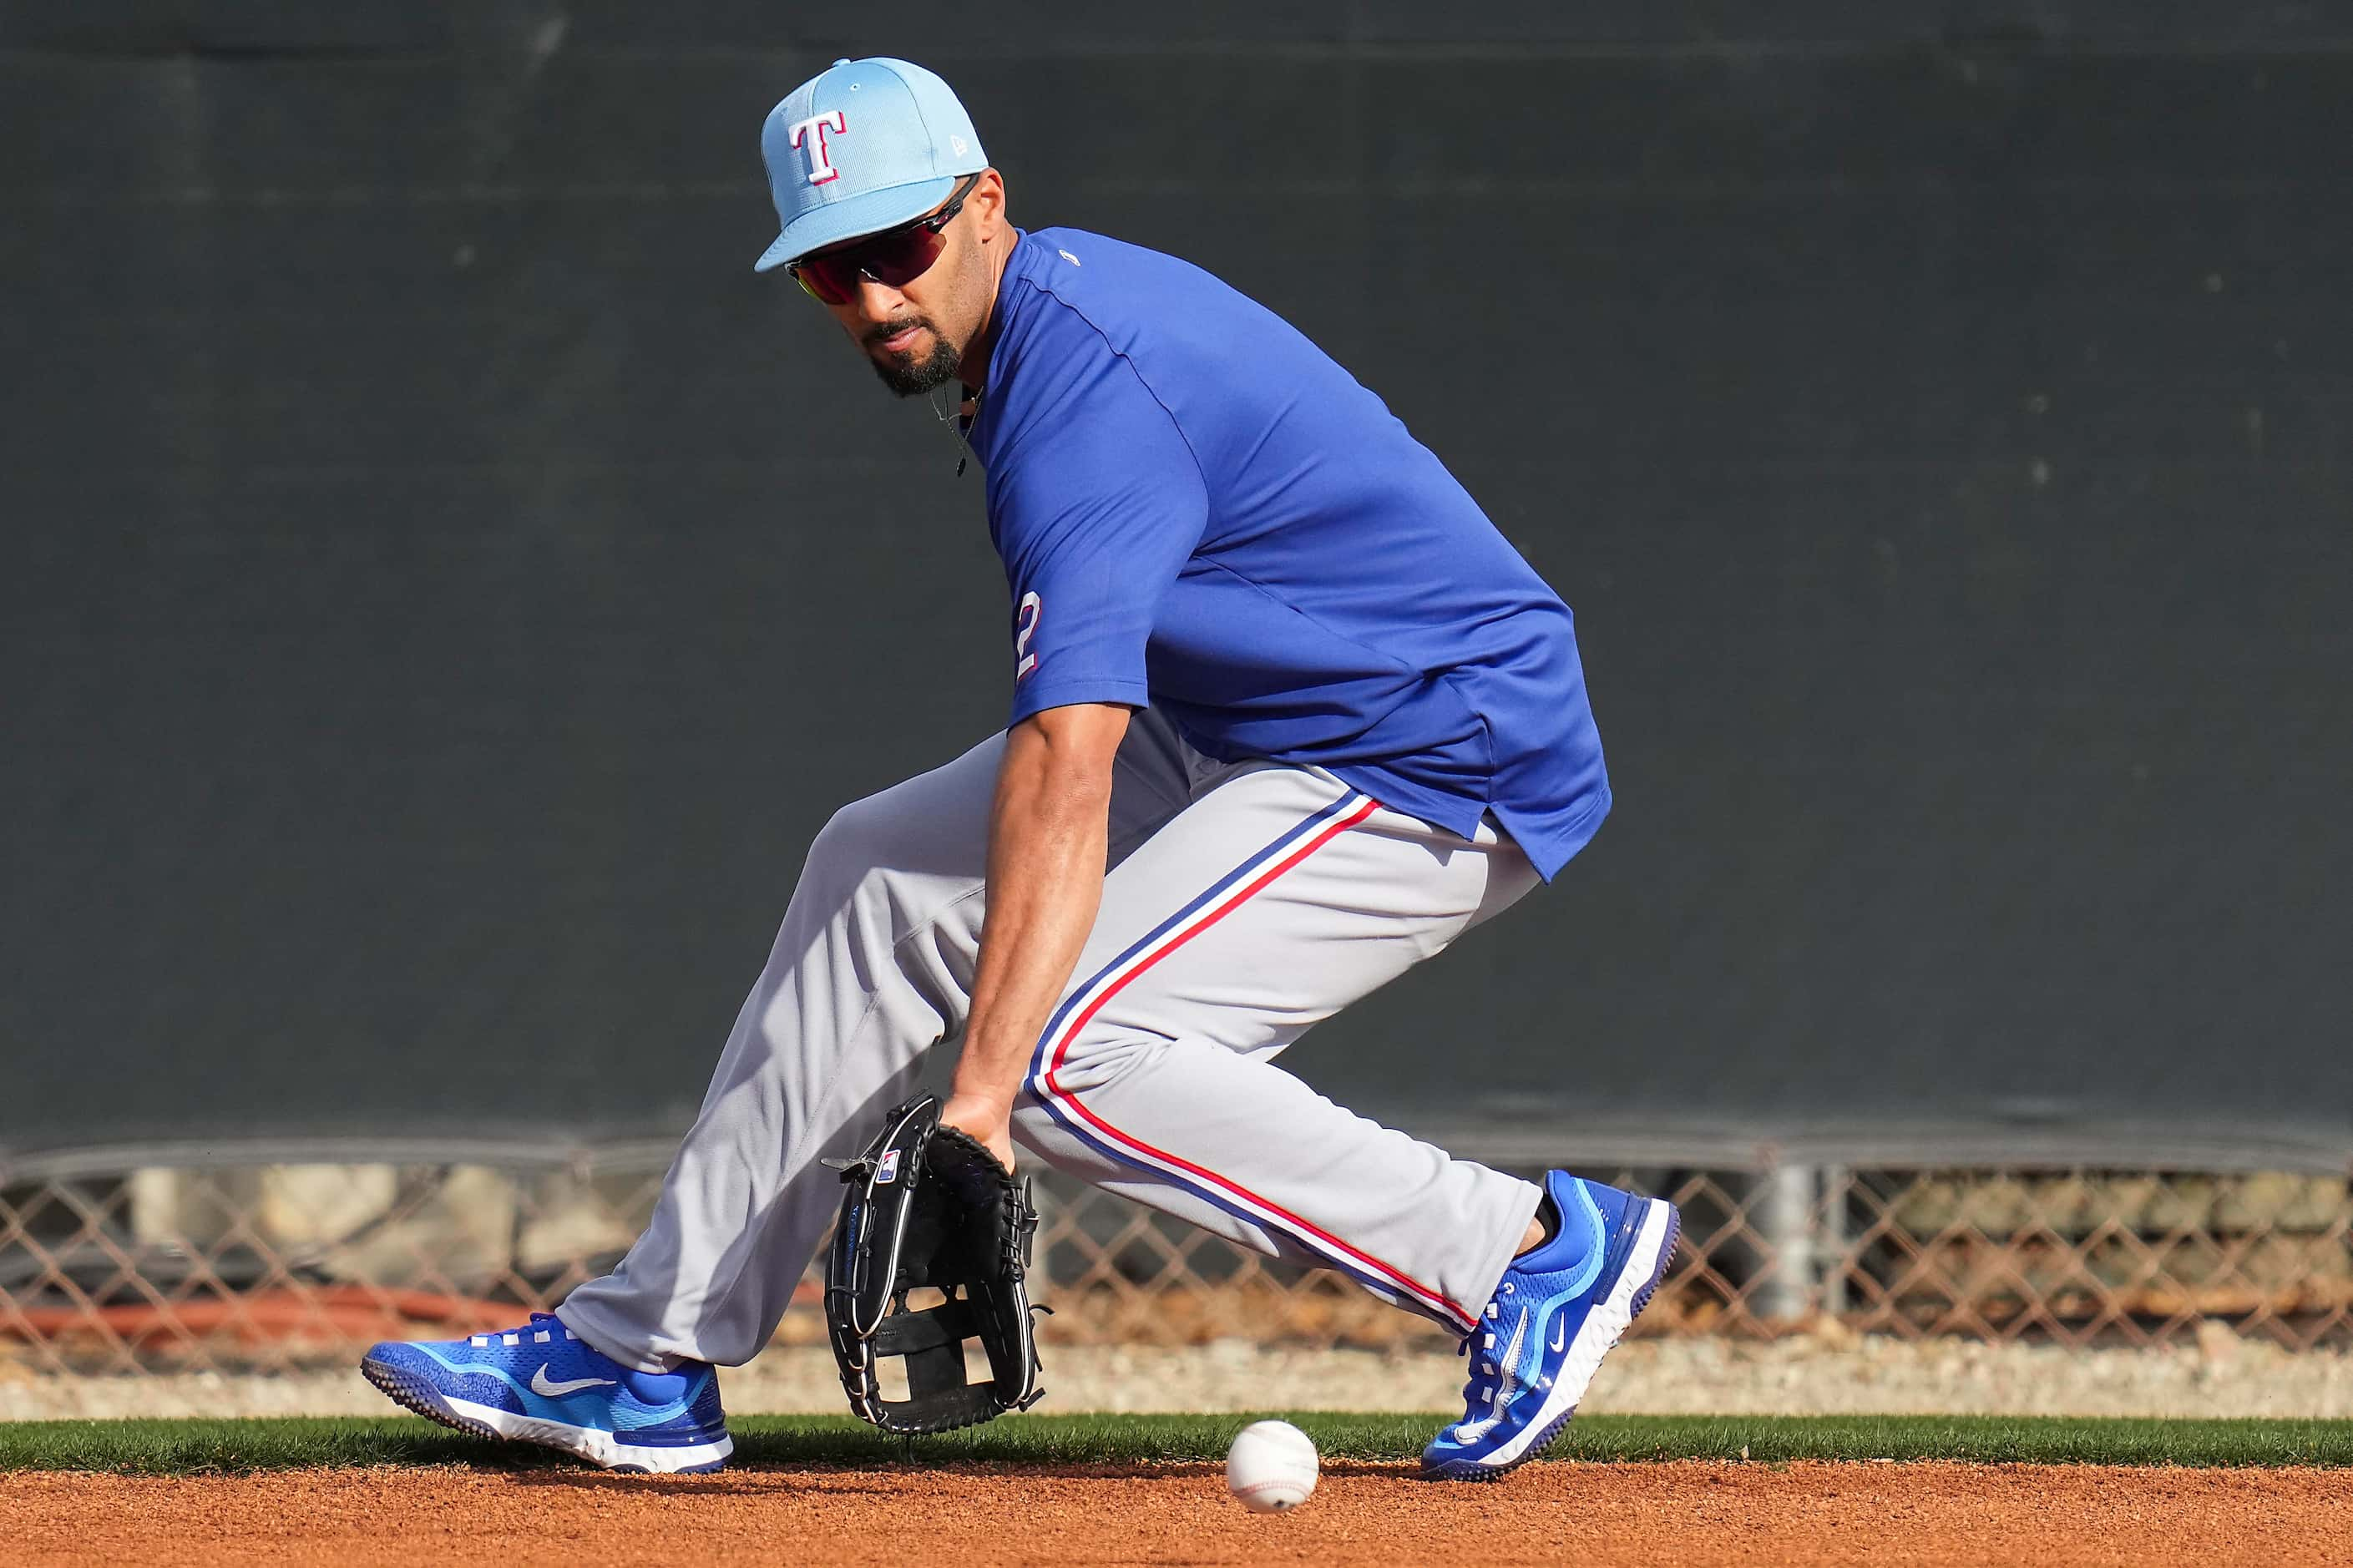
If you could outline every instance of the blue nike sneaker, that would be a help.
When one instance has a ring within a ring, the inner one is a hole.
[[[653,1473],[697,1473],[719,1470],[732,1451],[713,1366],[693,1362],[668,1373],[649,1373],[627,1367],[586,1344],[553,1314],[536,1313],[521,1328],[448,1341],[379,1342],[364,1355],[360,1368],[370,1383],[402,1405],[448,1427],[557,1448],[608,1469]]]
[[[1472,1362],[1464,1417],[1438,1433],[1422,1453],[1423,1474],[1428,1479],[1484,1480],[1499,1478],[1539,1455],[1568,1423],[1603,1358],[1649,1301],[1669,1266],[1681,1227],[1676,1206],[1552,1171],[1545,1186],[1561,1219],[1556,1235],[1508,1266],[1479,1326],[1462,1342]]]

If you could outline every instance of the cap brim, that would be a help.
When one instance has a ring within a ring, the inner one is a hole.
[[[764,272],[788,264],[814,251],[848,240],[909,223],[941,205],[952,193],[958,180],[955,175],[944,175],[869,192],[804,213],[784,230],[754,264],[754,270]]]

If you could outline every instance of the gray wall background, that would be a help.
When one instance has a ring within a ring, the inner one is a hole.
[[[1311,1081],[1408,1124],[1767,1134],[1910,1127],[2352,1141],[2353,489],[2353,211],[2345,152],[2353,27],[2342,6],[2088,4],[1493,5],[898,5],[886,36],[775,4],[15,4],[0,32],[0,1145],[309,1132],[661,1133],[688,1117],[815,830],[835,805],[951,756],[998,721],[1006,606],[972,479],[924,407],[889,400],[791,285],[748,270],[772,232],[754,138],[767,105],[834,56],[896,48],[943,70],[965,96],[1025,223],[1093,227],[1195,258],[1293,320],[1391,403],[1575,606],[1620,806],[1558,886],[1292,1056]]]

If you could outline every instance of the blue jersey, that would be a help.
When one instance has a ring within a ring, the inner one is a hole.
[[[1377,398],[1291,325],[1197,267],[1077,229],[1020,233],[999,287],[987,383],[968,440],[987,475],[989,525],[1013,594],[1015,681],[1011,722],[1054,706],[1099,702],[1157,708],[1204,753],[1227,762],[1258,758],[1323,768],[1389,806],[1468,837],[1489,812],[1548,879],[1592,837],[1610,800],[1567,607],[1492,525],[1465,489]]]

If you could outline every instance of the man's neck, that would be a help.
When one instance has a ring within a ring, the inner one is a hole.
[[[977,395],[985,386],[998,323],[997,307],[1000,295],[1003,274],[1018,239],[1017,232],[1008,225],[1005,230],[1005,243],[992,258],[992,274],[987,314],[961,357],[959,378],[971,394]]]

